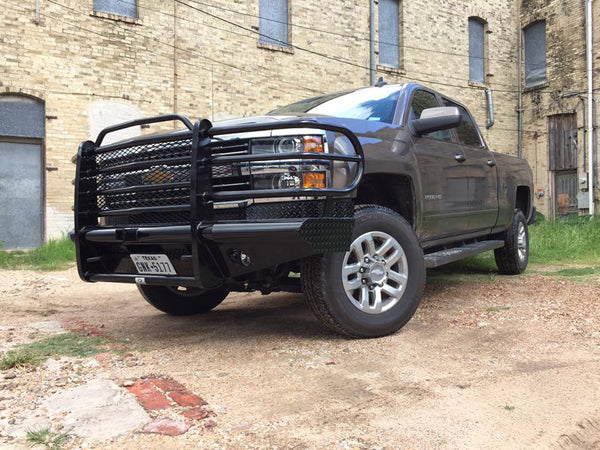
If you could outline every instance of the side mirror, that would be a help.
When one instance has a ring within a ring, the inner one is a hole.
[[[412,132],[418,135],[422,135],[438,131],[448,130],[459,126],[462,118],[459,109],[456,107],[436,107],[423,110],[420,118],[408,122]]]

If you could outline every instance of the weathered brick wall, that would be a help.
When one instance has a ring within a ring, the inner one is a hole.
[[[211,7],[195,4],[200,11],[169,1],[139,0],[139,20],[125,20],[92,12],[92,0],[40,0],[41,21],[34,24],[33,2],[5,0],[0,7],[0,66],[5,71],[0,80],[0,92],[26,93],[45,100],[47,133],[45,142],[46,164],[59,170],[46,173],[47,236],[53,236],[71,227],[72,184],[74,166],[69,162],[79,142],[90,137],[98,125],[112,120],[177,112],[193,118],[205,117],[215,119],[263,113],[277,106],[321,93],[369,85],[369,1],[347,0],[325,4],[312,0],[290,0],[291,43],[305,49],[296,48],[289,52],[264,48],[258,45],[258,0],[216,0]],[[517,72],[518,10],[515,0],[472,1],[448,0],[442,3],[423,0],[401,1],[403,35],[402,66],[400,70],[381,69],[376,73],[390,83],[414,80],[431,86],[466,104],[474,114],[491,148],[516,155],[517,147]],[[484,86],[469,84],[468,51],[468,16],[480,17],[488,22],[489,84],[494,90],[496,124],[489,130],[484,129],[487,113]],[[326,59],[314,52],[331,56]],[[214,16],[239,25],[234,26]]]
[[[536,188],[543,191],[544,195],[536,200],[538,209],[545,214],[554,215],[554,175],[548,171],[549,153],[547,126],[548,116],[559,114],[576,114],[578,130],[577,143],[579,149],[578,162],[578,173],[587,172],[587,163],[584,167],[584,150],[587,139],[583,126],[587,119],[584,115],[583,100],[587,109],[587,97],[585,13],[585,2],[580,0],[523,0],[521,8],[520,16],[522,28],[538,20],[546,20],[547,46],[547,83],[536,88],[526,90],[523,96],[524,120],[524,157],[529,161],[534,173]],[[595,48],[594,52],[595,64],[595,90],[600,87],[600,3],[595,1],[593,5]]]

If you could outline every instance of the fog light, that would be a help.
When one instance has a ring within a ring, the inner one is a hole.
[[[300,178],[296,175],[289,174],[285,173],[274,179],[274,188],[283,189],[290,189],[299,188],[301,183]],[[275,187],[275,181],[277,182]]]
[[[326,188],[326,174],[321,172],[308,172],[302,174],[303,180],[303,188]]]

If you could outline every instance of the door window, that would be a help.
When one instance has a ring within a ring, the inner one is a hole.
[[[459,143],[462,145],[477,147],[482,147],[483,145],[475,124],[470,115],[465,108],[449,100],[444,99],[445,106],[453,107],[457,107],[461,115],[461,122],[458,128],[455,129]]]
[[[426,109],[438,107],[440,106],[434,94],[423,90],[417,90],[413,95],[409,109],[408,120],[420,119],[422,112]],[[423,135],[426,137],[446,141],[451,141],[451,134],[449,130],[443,130]]]

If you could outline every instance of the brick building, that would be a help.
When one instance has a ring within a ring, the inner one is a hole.
[[[4,0],[0,6],[0,146],[0,238],[9,247],[31,247],[72,228],[72,184],[74,168],[70,161],[80,141],[94,138],[103,126],[128,119],[177,112],[193,119],[205,117],[213,120],[264,113],[275,107],[318,94],[367,85],[382,75],[388,83],[415,80],[463,101],[475,115],[487,143],[495,150],[527,158],[534,169],[538,209],[545,213],[568,214],[563,205],[572,203],[557,186],[572,188],[573,169],[578,180],[586,170],[584,155],[585,60],[584,0],[448,0],[442,3],[423,0],[334,1],[323,8],[323,2],[287,0],[78,0]],[[576,167],[549,165],[549,145],[566,146]],[[571,140],[548,139],[549,123],[554,131],[566,127]],[[594,31],[596,63],[600,54],[598,20]],[[490,89],[494,108],[493,125],[486,92]],[[545,36],[544,48],[530,43],[540,41]],[[596,69],[596,89],[600,83]],[[523,131],[519,140],[519,122]]]

